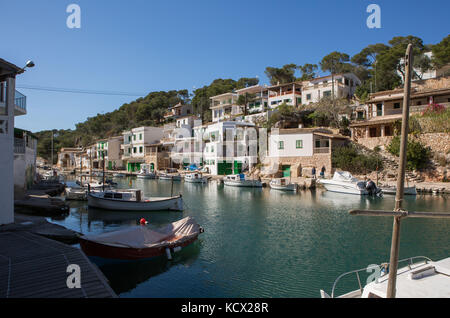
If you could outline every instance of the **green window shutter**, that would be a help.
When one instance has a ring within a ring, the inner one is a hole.
[[[139,136],[139,139],[142,140],[142,132]]]
[[[139,153],[142,153],[143,152],[143,148],[141,145],[139,148]]]
[[[303,141],[301,140],[296,140],[296,148],[299,149],[303,148]]]
[[[278,148],[278,149],[282,150],[280,149],[284,149],[284,141],[279,141]]]

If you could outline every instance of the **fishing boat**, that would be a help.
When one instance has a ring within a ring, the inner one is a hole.
[[[317,182],[321,184],[329,191],[343,193],[361,195],[377,194],[381,194],[381,189],[377,188],[373,181],[365,182],[367,181],[361,181],[353,177],[349,172],[345,171],[336,171],[334,174],[332,179],[318,179]]]
[[[287,180],[284,178],[278,178],[276,179],[272,179],[269,184],[271,188],[272,189],[286,191],[297,191],[298,187],[297,184],[293,183],[291,183]]]
[[[183,204],[182,195],[167,197],[141,197],[141,190],[137,189],[129,189],[127,190],[111,190],[94,192],[90,192],[87,194],[88,202],[88,206],[98,208],[111,210],[132,211],[147,211],[170,210],[183,211]]]
[[[418,256],[398,261],[400,265],[402,263],[407,263],[408,265],[398,269],[397,274],[396,293],[396,297],[401,298],[423,298],[427,297],[436,298],[450,298],[450,257],[435,262],[428,258],[422,256]],[[340,275],[333,284],[331,295],[322,290],[320,292],[322,298],[386,298],[388,281],[389,264],[385,263],[377,266],[372,265],[369,267],[374,269],[378,268],[380,272],[379,277],[374,277],[374,280],[368,283],[363,287],[361,284],[360,273],[368,272],[368,268],[351,271]],[[338,283],[341,279],[350,275],[354,275],[359,284],[359,289],[337,296],[334,294]]]
[[[182,177],[180,174],[172,174],[164,173],[162,174],[161,174],[157,177],[161,180],[166,180],[181,181]]]
[[[123,173],[113,173],[113,177],[118,178],[122,178],[127,176]]]
[[[140,260],[165,255],[170,259],[172,258],[172,253],[177,252],[196,241],[200,233],[203,233],[203,228],[191,217],[187,217],[156,230],[152,230],[142,225],[128,227],[122,230],[104,233],[97,235],[80,236],[80,245],[84,253],[90,257],[113,260]]]
[[[395,195],[396,193],[396,187],[392,186],[383,186],[379,188],[381,189],[383,194],[391,195]],[[407,195],[417,195],[417,191],[415,186],[411,186],[413,187],[404,187],[404,194]]]
[[[192,183],[207,183],[208,181],[208,177],[204,176],[200,173],[198,172],[194,172],[196,173],[190,173],[185,175],[184,178],[185,182]]]
[[[230,186],[241,187],[258,187],[258,188],[262,187],[262,183],[260,180],[254,179],[247,179],[244,174],[239,174],[235,175],[228,175],[223,178],[224,185]]]
[[[89,188],[92,190],[99,190],[104,188],[105,189],[109,189],[112,187],[111,185],[106,183],[106,181],[104,185],[102,182],[89,182],[91,183],[86,183],[82,184],[82,188],[83,187],[87,189]]]
[[[137,178],[146,179],[155,179],[156,177],[156,173],[151,171],[150,168],[151,167],[147,164],[142,164],[139,173],[137,174]]]

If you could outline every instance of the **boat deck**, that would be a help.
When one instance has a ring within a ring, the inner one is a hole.
[[[106,298],[117,297],[100,271],[91,263],[80,249],[24,231],[0,232],[0,297],[5,298]],[[77,264],[82,272],[80,276],[81,288],[68,288],[66,282],[71,272],[66,272],[69,264]]]

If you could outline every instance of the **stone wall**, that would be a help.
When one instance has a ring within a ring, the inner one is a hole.
[[[450,153],[450,133],[428,133],[426,134],[422,134],[418,136],[418,140],[423,144],[430,147],[434,153],[438,153],[444,155]]]
[[[318,176],[323,165],[326,169],[325,174],[327,176],[332,175],[332,163],[330,154],[314,154],[313,156],[297,157],[285,157],[271,158],[270,160],[272,166],[277,163],[278,163],[280,171],[282,165],[291,165],[291,177],[295,178],[303,176],[311,176],[312,167],[316,167],[316,176]]]
[[[438,153],[445,155],[450,152],[450,133],[427,133],[425,134],[418,135],[417,139],[426,146],[430,146],[433,152]],[[373,149],[377,146],[383,147],[389,145],[393,137],[391,136],[387,136],[383,137],[363,138],[358,138],[357,143],[362,145],[370,149]]]

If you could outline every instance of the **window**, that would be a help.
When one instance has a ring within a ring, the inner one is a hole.
[[[394,108],[395,109],[399,109],[400,107],[400,103],[394,103],[393,109]]]
[[[331,92],[329,89],[328,91],[324,91],[323,93],[323,97],[330,97],[331,96]]]
[[[273,101],[272,100],[271,105],[276,105],[277,103],[277,101]]]
[[[320,140],[321,139],[319,139],[315,141],[315,146],[316,148],[320,148],[321,145]]]
[[[377,116],[382,116],[383,114],[382,115],[383,111],[382,113],[383,104],[377,104]]]
[[[136,153],[136,149],[137,151],[136,147],[133,147],[133,153]]]
[[[212,145],[211,147],[211,153],[215,152],[214,151],[214,147]]]
[[[128,152],[130,155],[131,151],[131,148],[128,148]]]
[[[133,140],[136,140],[136,135],[133,135]]]
[[[143,148],[141,145],[139,148],[139,153],[142,153],[143,152]]]
[[[311,100],[311,94],[307,94],[306,97],[307,100]]]
[[[297,98],[297,104],[301,104],[302,102],[301,98]]]
[[[284,102],[287,103],[291,103],[291,99],[284,99]]]
[[[284,141],[279,141],[278,146],[278,148],[279,150],[284,149]]]
[[[296,148],[299,149],[303,148],[303,141],[301,140],[296,140]]]
[[[264,105],[265,108],[266,106],[267,108],[268,104],[265,100]]]
[[[142,134],[143,133],[139,134],[139,140],[142,140]]]
[[[131,136],[128,136],[128,142],[131,142]]]
[[[348,86],[349,86],[349,81],[346,77],[345,81],[345,85]]]
[[[422,105],[422,103],[423,102],[419,101],[417,103],[418,106]]]

